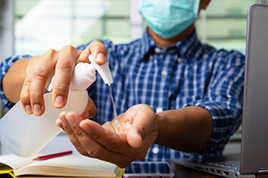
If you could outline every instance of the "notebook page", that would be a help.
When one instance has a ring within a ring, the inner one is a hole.
[[[25,158],[23,157],[19,157],[15,155],[11,154],[6,155],[0,156],[0,163],[2,163],[14,169],[17,169],[28,164],[32,163],[34,157],[29,157]]]
[[[71,154],[73,155],[68,155],[54,158],[45,160],[43,161],[36,161],[29,165],[28,165],[24,167],[30,167],[44,165],[51,166],[68,167],[80,169],[97,170],[101,170],[114,171],[117,167],[117,166],[111,163],[110,163],[96,159],[87,157],[77,154]]]

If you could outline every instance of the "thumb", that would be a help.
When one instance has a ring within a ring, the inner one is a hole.
[[[102,42],[98,40],[93,40],[86,48],[86,49],[81,52],[78,59],[78,62],[84,62],[89,63],[88,57],[91,53],[92,54],[94,61],[99,65],[104,65],[106,62],[107,50],[105,46]]]
[[[141,135],[138,130],[137,127],[133,126],[129,129],[129,130],[127,134],[127,141],[130,146],[134,148],[138,148],[142,146],[142,139]]]

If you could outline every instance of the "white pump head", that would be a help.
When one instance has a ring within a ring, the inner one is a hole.
[[[91,64],[81,62],[77,64],[74,71],[73,78],[71,83],[71,87],[74,88],[82,90],[86,90],[95,80],[96,79],[95,75],[95,71],[96,69],[101,76],[104,82],[105,83],[109,85],[114,82],[113,81],[112,76],[109,68],[107,63],[101,66],[97,64],[94,62],[92,54],[88,57],[91,63]]]
[[[106,62],[105,64],[101,66],[95,63],[94,58],[93,60],[93,55],[91,54],[90,53],[89,57],[88,57],[92,65],[94,65],[95,68],[101,76],[104,82],[105,83],[109,85],[112,83],[113,83],[113,79],[108,65]]]
[[[96,70],[94,66],[90,64],[86,63],[80,62],[75,67],[72,79],[70,86],[70,89],[77,89],[82,90],[82,91],[87,89],[96,79],[95,74],[95,70]]]
[[[74,89],[85,90],[96,80],[95,71],[96,69],[98,72],[101,76],[104,82],[105,83],[109,85],[114,82],[113,81],[112,77],[108,64],[106,63],[101,66],[97,64],[94,62],[92,54],[88,57],[91,63],[91,64],[81,62],[76,65],[74,70],[73,77],[71,82],[70,89]],[[53,77],[51,82],[48,88],[48,92],[52,90]]]

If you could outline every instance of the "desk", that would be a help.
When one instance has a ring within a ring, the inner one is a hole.
[[[174,163],[170,163],[170,165],[173,170],[175,174],[175,178],[220,178],[217,176],[213,175],[199,171],[192,169],[176,165]]]

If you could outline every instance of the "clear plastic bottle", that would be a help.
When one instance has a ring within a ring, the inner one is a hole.
[[[81,115],[87,105],[88,101],[88,95],[86,89],[96,80],[95,74],[95,70],[98,70],[102,77],[105,83],[109,84],[113,83],[112,77],[109,68],[107,64],[102,66],[98,66],[93,60],[92,56],[89,56],[92,64],[84,63],[78,63],[75,68],[73,78],[71,84],[67,103],[65,107],[61,109],[58,109],[53,106],[51,93],[44,94],[45,107],[45,111],[43,115],[39,116],[33,115],[29,115],[24,111],[20,101],[8,112],[4,116],[0,121],[0,139],[3,145],[12,153],[18,156],[24,157],[28,157],[34,155],[39,151],[57,135],[60,133],[61,129],[56,126],[55,122],[58,116],[61,111],[74,111]]]

